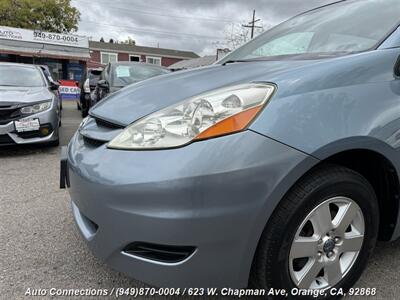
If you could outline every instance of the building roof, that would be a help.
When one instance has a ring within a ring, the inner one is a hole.
[[[172,70],[177,70],[188,69],[205,66],[213,64],[216,60],[216,56],[214,55],[209,55],[211,56],[207,56],[186,60],[180,61],[176,63],[169,66],[168,68]]]
[[[49,57],[65,59],[70,59],[89,60],[90,58],[89,49],[81,48],[77,48],[65,46],[57,45],[43,44],[36,42],[19,41],[11,40],[6,40],[0,39],[0,53],[6,53],[23,54],[35,56],[40,57]]]
[[[102,42],[94,41],[89,41],[89,48],[92,50],[102,50],[106,51],[119,52],[119,53],[123,52],[133,54],[153,55],[158,56],[175,58],[186,59],[196,58],[199,57],[197,54],[191,51],[185,51],[169,49],[152,47],[148,47],[133,45]]]
[[[1,65],[4,66],[9,66],[22,67],[34,69],[32,68],[36,69],[38,66],[38,65],[22,63],[6,62],[1,62]]]

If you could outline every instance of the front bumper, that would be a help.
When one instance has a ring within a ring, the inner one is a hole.
[[[25,118],[30,118],[39,119],[40,124],[47,127],[51,128],[51,133],[47,135],[42,137],[38,136],[31,137],[28,135],[18,134],[15,129],[14,120],[8,123],[0,126],[0,146],[5,146],[21,144],[44,143],[51,142],[57,140],[58,136],[58,129],[59,119],[58,110],[53,103],[53,107],[46,111],[29,116]],[[26,133],[32,133],[31,131]]]
[[[104,260],[112,267],[142,281],[156,286],[179,287],[246,287],[254,253],[261,233],[271,213],[285,191],[281,184],[287,179],[295,180],[294,169],[312,158],[300,152],[251,131],[241,133],[201,142],[197,142],[182,148],[159,151],[123,151],[107,149],[105,145],[97,146],[87,145],[79,133],[74,136],[68,148],[68,175],[74,218],[89,247],[96,256]],[[123,252],[124,248],[135,241],[163,245],[192,246],[196,249],[190,257],[178,263],[167,263],[130,255]]]

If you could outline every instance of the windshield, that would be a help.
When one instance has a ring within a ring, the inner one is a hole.
[[[130,84],[136,82],[140,81],[159,75],[165,74],[169,72],[169,71],[158,67],[154,67],[146,65],[134,64],[132,65],[117,65],[113,67],[112,74],[112,85],[116,87],[122,87]]]
[[[369,50],[375,47],[389,34],[393,31],[400,21],[400,0],[364,0],[362,1],[346,1],[320,8],[293,18],[264,33],[227,56],[219,62],[273,57],[280,56],[298,56],[303,57],[307,56],[332,55],[345,54]]]
[[[0,65],[0,86],[4,86],[27,87],[39,87],[44,86],[43,78],[39,70],[35,68],[31,67],[20,66],[8,65]]]

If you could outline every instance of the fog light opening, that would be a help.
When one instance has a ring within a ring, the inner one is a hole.
[[[46,126],[41,126],[39,130],[39,133],[41,137],[45,137],[51,134],[52,131],[50,126],[48,125],[44,125]]]
[[[190,257],[195,251],[197,247],[189,246],[180,246],[162,245],[140,242],[135,242],[130,244],[123,249],[123,253],[139,257],[158,262],[169,263],[178,263],[183,261]]]

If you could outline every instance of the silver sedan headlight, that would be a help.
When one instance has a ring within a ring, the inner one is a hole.
[[[22,114],[30,115],[31,114],[35,114],[46,110],[50,108],[52,103],[52,102],[50,99],[49,101],[45,101],[28,106],[22,107],[20,110]]]
[[[111,141],[108,145],[109,148],[130,150],[157,149],[170,148],[182,146],[194,141],[207,139],[237,132],[244,130],[258,114],[263,108],[275,91],[275,86],[271,84],[257,83],[252,83],[248,84],[243,84],[220,89],[191,98],[179,103],[156,112],[133,123]]]

